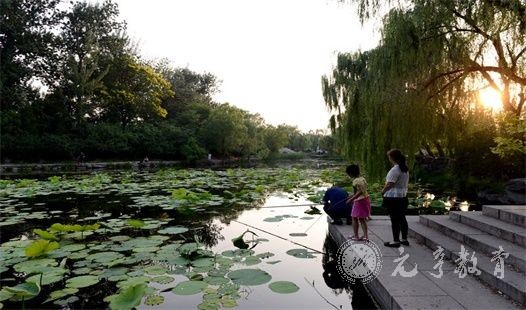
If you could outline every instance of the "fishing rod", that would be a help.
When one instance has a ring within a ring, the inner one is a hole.
[[[282,205],[272,206],[264,207],[266,206],[261,207],[261,209],[274,208],[282,208],[295,207],[312,206],[323,205],[323,203],[312,203],[308,204],[300,204]]]
[[[308,249],[321,254],[328,254],[318,250],[297,242],[276,234],[255,226],[236,220],[231,220],[240,224],[251,228],[271,235],[278,238]],[[292,207],[309,206],[324,205],[320,203],[312,203],[310,204],[290,205],[286,205],[266,207],[262,207],[262,209],[269,208],[277,208]],[[307,231],[311,229],[317,221],[321,218],[323,214],[320,215],[316,221],[310,225],[304,233],[296,233],[290,235],[292,236],[305,236]],[[347,200],[347,196],[346,198],[339,201],[333,204],[331,204],[333,207]]]
[[[310,203],[306,204],[295,204],[285,205],[267,206],[268,207],[262,206],[261,209],[272,208],[281,208],[294,207],[313,206],[323,205],[326,203]],[[347,200],[349,198],[345,198],[331,205],[333,207]]]
[[[266,233],[283,240],[290,242],[294,244],[305,248],[320,254],[329,254],[324,252],[323,252],[300,243],[294,241],[284,237],[268,231],[254,226],[237,220],[232,220],[232,221],[259,231]]]

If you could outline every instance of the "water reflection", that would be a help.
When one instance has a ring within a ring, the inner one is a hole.
[[[338,248],[334,240],[328,234],[323,245],[324,254],[322,259],[323,271],[323,278],[327,287],[331,288],[334,294],[338,295],[343,293],[351,295],[351,303],[352,309],[377,309],[376,305],[369,295],[364,286],[360,281],[352,284],[343,279],[337,269],[337,261],[336,257]]]

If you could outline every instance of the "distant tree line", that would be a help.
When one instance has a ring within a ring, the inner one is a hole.
[[[0,131],[1,158],[15,160],[71,160],[82,152],[90,159],[141,158],[146,155],[152,158],[193,160],[206,157],[209,152],[216,157],[252,157],[266,158],[275,154],[284,146],[300,151],[314,150],[318,147],[332,150],[334,143],[331,137],[319,132],[301,133],[297,128],[285,125],[270,126],[257,114],[253,114],[226,103],[217,103],[211,98],[220,85],[218,79],[210,73],[197,73],[185,68],[174,68],[167,60],[153,61],[141,58],[134,43],[127,36],[125,22],[119,21],[117,4],[107,1],[99,3],[81,2],[66,3],[59,0],[1,0],[0,5]]]

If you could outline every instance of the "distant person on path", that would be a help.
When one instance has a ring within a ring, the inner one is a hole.
[[[139,168],[145,168],[149,166],[149,158],[146,156],[144,159],[139,162]]]
[[[329,216],[332,219],[331,224],[340,225],[344,224],[340,218],[346,218],[349,223],[350,219],[350,211],[349,206],[345,203],[348,197],[348,193],[343,189],[339,187],[333,186],[326,191],[322,200],[324,204],[324,210]]]
[[[82,162],[83,164],[86,158],[85,154],[82,152],[80,152],[79,156],[77,158],[77,165],[80,165]]]
[[[387,154],[389,161],[392,166],[386,177],[385,187],[382,189],[383,201],[382,206],[387,209],[391,221],[393,238],[393,242],[385,242],[384,245],[390,247],[398,247],[402,244],[408,246],[409,242],[407,241],[408,229],[408,225],[405,214],[408,204],[407,193],[409,178],[408,168],[406,164],[406,159],[399,149],[391,149]],[[401,233],[402,237],[400,240],[400,234]]]
[[[348,198],[346,204],[348,205],[352,205],[352,212],[351,212],[353,231],[354,235],[349,237],[352,240],[358,241],[356,240],[368,241],[368,235],[366,218],[367,220],[371,214],[371,205],[369,196],[367,190],[367,183],[364,177],[360,176],[360,170],[358,165],[350,165],[346,167],[346,172],[353,180],[352,184],[354,189],[354,195]],[[363,236],[359,237],[358,234],[360,224],[363,232]]]

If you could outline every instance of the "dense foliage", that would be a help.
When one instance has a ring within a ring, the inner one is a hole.
[[[145,60],[138,55],[136,46],[127,36],[125,22],[120,21],[117,5],[109,1],[95,3],[82,1],[69,3],[58,0],[8,0],[0,2],[0,55],[1,155],[3,160],[71,160],[83,153],[89,159],[142,159],[145,155],[151,158],[196,160],[205,158],[209,152],[215,157],[250,157],[267,158],[285,146],[301,151],[314,150],[320,145],[329,148],[331,140],[320,133],[303,134],[298,129],[288,126],[269,126],[261,117],[227,104],[213,102],[212,96],[219,86],[218,78],[208,73],[197,73],[185,68],[174,68],[167,60],[153,61]]]
[[[339,53],[332,75],[323,77],[322,83],[326,105],[335,112],[330,124],[344,144],[343,148],[348,158],[362,162],[371,176],[384,175],[387,164],[384,152],[393,147],[400,148],[413,159],[416,154],[452,158],[455,174],[504,178],[524,176],[524,157],[526,153],[524,111],[523,107],[526,99],[526,5],[523,1],[443,0],[413,0],[403,4],[393,1],[388,6],[382,1],[357,1],[360,18],[365,20],[389,9],[384,17],[380,44],[372,50],[352,53]],[[482,105],[479,90],[488,88],[496,89],[501,95],[503,110],[499,114]]]

